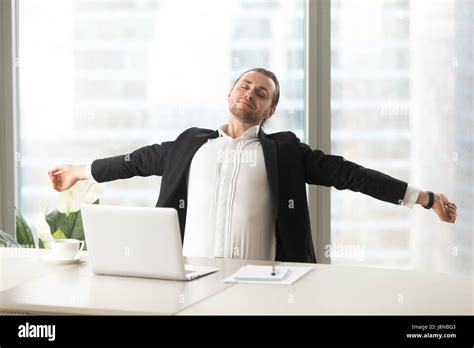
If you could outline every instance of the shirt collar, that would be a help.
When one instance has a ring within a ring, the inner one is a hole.
[[[248,139],[257,138],[260,130],[260,125],[256,125],[246,130],[240,137],[235,139],[237,139],[241,138]],[[227,134],[228,127],[228,123],[220,126],[218,130],[220,138],[221,137],[226,137],[232,139],[234,139]]]

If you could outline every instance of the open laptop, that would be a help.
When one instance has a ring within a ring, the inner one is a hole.
[[[91,204],[83,204],[81,208],[85,237],[91,268],[94,273],[99,274],[179,280],[191,280],[218,271],[216,267],[185,265],[182,253],[182,246],[178,216],[176,210],[172,208],[155,208],[114,206]]]

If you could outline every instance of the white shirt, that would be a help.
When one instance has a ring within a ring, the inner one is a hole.
[[[227,125],[221,127],[218,138],[208,140],[194,155],[190,168],[188,188],[188,206],[183,251],[183,255],[188,256],[218,257],[261,260],[274,260],[276,249],[276,220],[273,214],[270,191],[261,143],[258,137],[259,126],[252,127],[235,139],[226,134]]]
[[[208,140],[195,154],[191,162],[188,186],[188,202],[183,250],[183,256],[216,257],[261,260],[274,260],[276,252],[276,220],[273,214],[270,191],[261,143],[258,137],[260,126],[254,126],[235,139],[227,135],[227,124],[218,129],[220,137]],[[409,186],[408,185],[402,204],[411,209],[415,204],[421,190]],[[91,173],[91,162],[86,166],[85,174],[88,179],[94,180]]]

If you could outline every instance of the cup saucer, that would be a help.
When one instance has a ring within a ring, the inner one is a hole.
[[[50,252],[41,256],[42,260],[49,263],[58,264],[72,264],[80,262],[85,259],[85,255],[83,253],[79,253],[72,259],[59,259],[56,257]]]

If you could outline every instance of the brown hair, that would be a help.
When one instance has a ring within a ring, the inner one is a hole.
[[[262,68],[253,68],[251,69],[246,71],[240,74],[240,75],[235,81],[232,87],[232,89],[234,88],[237,83],[241,78],[243,75],[249,72],[258,72],[270,78],[274,83],[276,88],[273,97],[271,107],[275,108],[277,105],[279,101],[280,95],[280,85],[278,80],[275,74],[272,72],[266,69]]]

